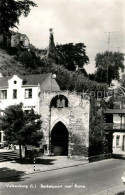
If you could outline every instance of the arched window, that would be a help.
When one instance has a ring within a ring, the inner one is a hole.
[[[51,108],[61,108],[68,107],[68,100],[65,96],[61,95],[58,95],[54,97],[51,102],[50,105]]]

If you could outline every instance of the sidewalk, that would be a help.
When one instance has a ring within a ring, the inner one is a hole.
[[[125,151],[118,151],[114,150],[113,153],[115,155],[120,155],[125,157]]]
[[[22,176],[22,175],[34,173],[42,171],[47,171],[56,169],[60,169],[62,168],[75,166],[87,164],[88,162],[85,160],[80,161],[78,160],[68,159],[67,156],[45,156],[37,158],[36,159],[34,163],[34,160],[28,159],[24,159],[21,165],[20,160],[16,160],[4,162],[0,162],[0,179],[6,178],[7,177],[18,176]]]

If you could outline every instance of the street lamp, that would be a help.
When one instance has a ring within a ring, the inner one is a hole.
[[[51,103],[50,105],[50,118],[49,131],[49,155],[51,152]],[[52,74],[51,77],[51,93],[52,91],[52,79],[56,79],[56,74]]]
[[[52,79],[56,79],[56,74],[52,74],[51,77],[51,93],[52,91]]]

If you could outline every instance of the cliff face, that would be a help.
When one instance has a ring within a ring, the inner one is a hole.
[[[5,50],[0,49],[0,73],[4,76],[6,76],[16,74],[26,74],[26,70],[24,66],[20,63],[15,60],[14,61],[14,57],[9,55]]]

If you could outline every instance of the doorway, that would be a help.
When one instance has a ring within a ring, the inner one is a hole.
[[[62,122],[58,122],[53,128],[51,134],[51,152],[55,154],[53,155],[60,156],[67,156],[68,154],[68,143],[69,135],[68,131],[66,127]]]

